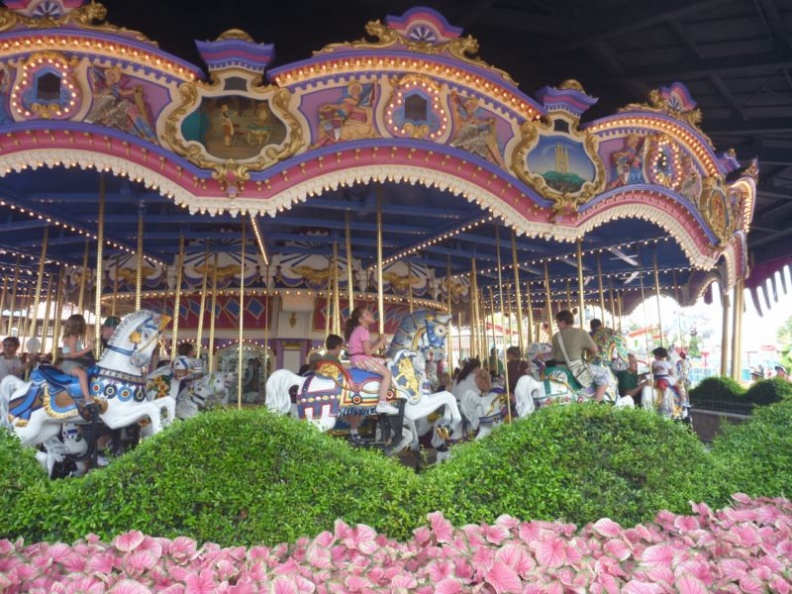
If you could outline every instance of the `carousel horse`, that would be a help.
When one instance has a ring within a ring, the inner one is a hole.
[[[173,419],[176,415],[176,409],[178,398],[182,389],[192,382],[204,375],[203,364],[200,359],[179,355],[167,365],[163,364],[152,372],[146,378],[146,396],[149,401],[157,401],[163,405],[169,407],[169,418]]]
[[[657,379],[654,386],[648,386],[644,387],[641,392],[641,407],[645,410],[654,411],[666,418],[685,422],[689,421],[689,404],[686,391],[679,381],[674,387],[665,379]]]
[[[475,439],[480,439],[489,435],[497,425],[501,424],[511,413],[516,418],[525,418],[535,411],[534,400],[543,397],[544,389],[541,383],[529,375],[521,376],[517,383],[514,391],[515,401],[513,410],[509,411],[507,404],[508,395],[503,385],[498,382],[490,382],[488,374],[482,374],[481,379],[477,378],[476,385],[480,394],[475,390],[468,390],[461,396],[460,407],[468,429],[475,433]]]
[[[211,404],[228,405],[229,394],[228,390],[234,378],[233,374],[225,372],[212,372],[193,381],[180,392],[176,401],[176,418],[184,420],[192,417]]]
[[[427,352],[441,353],[444,346],[450,316],[421,311],[404,318],[394,338],[394,342],[416,348],[394,348],[393,343],[388,351],[391,355],[387,362],[392,374],[392,384],[389,393],[389,402],[403,405],[403,420],[400,424],[401,432],[393,437],[387,452],[397,451],[411,444],[417,444],[416,422],[445,406],[442,420],[439,425],[446,423],[453,425],[460,423],[461,419],[455,400],[450,393],[431,394],[425,373]],[[281,414],[289,414],[293,411],[292,394],[297,415],[324,431],[333,430],[338,416],[353,415],[373,416],[378,399],[380,376],[371,372],[354,368],[347,368],[333,361],[320,361],[314,373],[304,377],[285,370],[278,370],[271,374],[266,385],[266,404],[271,411]]]
[[[535,401],[536,409],[544,406],[557,404],[580,403],[593,400],[596,388],[593,384],[587,387],[582,386],[565,366],[557,366],[544,369],[543,392]],[[608,372],[609,378],[604,400],[619,406],[635,406],[631,397],[620,398],[618,394],[618,383],[610,366],[602,365]],[[547,352],[547,347],[541,349],[532,345],[528,352],[535,350],[541,352]]]
[[[431,386],[438,386],[437,365],[445,363],[445,343],[451,316],[447,314],[440,314],[427,310],[417,310],[403,318],[385,354],[386,358],[393,358],[398,351],[403,349],[420,352],[424,357],[426,364],[426,378]]]
[[[99,418],[106,427],[111,430],[129,426],[145,419],[150,421],[152,434],[161,431],[164,419],[167,424],[172,420],[169,406],[146,400],[145,383],[145,371],[159,342],[160,334],[171,318],[146,310],[141,310],[124,316],[97,363],[87,370],[91,395],[98,406]],[[24,382],[14,376],[8,376],[0,382],[0,421],[18,436],[24,445],[35,446],[44,443],[60,434],[65,423],[87,424],[73,397],[80,398],[81,392],[77,378],[62,373],[54,367],[41,366],[31,371],[30,382]]]

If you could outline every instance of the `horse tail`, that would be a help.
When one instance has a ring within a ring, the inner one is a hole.
[[[272,373],[267,380],[265,389],[266,397],[265,402],[268,410],[280,414],[289,414],[291,407],[291,401],[289,391],[292,386],[297,385],[301,385],[305,379],[295,374],[288,370],[282,369]]]
[[[13,426],[9,418],[9,410],[11,395],[13,392],[12,382],[7,380],[13,376],[8,375],[0,383],[0,424],[13,432]]]

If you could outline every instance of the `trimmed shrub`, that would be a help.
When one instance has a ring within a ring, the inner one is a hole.
[[[728,425],[724,427],[723,433],[715,438],[711,445],[712,455],[728,468],[724,488],[730,492],[740,492],[755,496],[782,496],[789,497],[792,493],[792,405],[792,399],[788,398],[778,403],[756,408],[750,420],[735,426]]]
[[[37,512],[48,502],[52,483],[35,457],[35,449],[27,447],[23,447],[19,439],[8,431],[0,429],[0,494],[3,503],[0,507],[0,538],[13,538],[19,534],[24,534],[28,540],[35,539],[35,528],[39,519]]]
[[[714,505],[728,502],[728,495],[719,490],[718,472],[697,437],[684,426],[643,410],[625,410],[592,404],[586,405],[543,408],[527,418],[499,428],[487,439],[466,444],[456,449],[451,463],[432,468],[425,475],[426,486],[437,494],[440,509],[454,525],[494,521],[502,513],[525,519],[564,520],[582,524],[604,517],[629,525],[651,519],[658,510],[665,509],[680,513],[689,511],[689,500],[706,501]]]
[[[133,529],[170,538],[188,536],[200,542],[211,541],[226,546],[282,543],[331,529],[338,517],[352,524],[365,523],[396,538],[406,538],[425,516],[411,514],[408,504],[420,494],[418,476],[397,462],[374,452],[352,450],[345,443],[321,433],[308,424],[273,415],[264,410],[223,410],[204,413],[170,428],[114,461],[110,466],[79,479],[51,482],[57,504],[35,510],[39,517],[37,538],[70,542],[93,532],[105,540]]]
[[[787,398],[792,397],[792,383],[782,378],[772,378],[759,381],[751,385],[745,394],[746,399],[756,405],[762,406],[775,403]]]
[[[705,379],[690,391],[689,397],[692,405],[705,409],[746,414],[750,414],[752,407],[751,401],[746,398],[744,389],[740,384],[728,377],[711,377]]]

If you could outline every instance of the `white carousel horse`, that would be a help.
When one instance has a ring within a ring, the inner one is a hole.
[[[162,365],[149,374],[146,379],[146,396],[148,401],[155,401],[164,406],[168,407],[169,414],[168,418],[172,419],[176,417],[176,408],[179,395],[185,383],[193,381],[204,375],[203,362],[199,359],[179,355],[168,365]]]
[[[540,408],[547,405],[560,404],[566,404],[574,402],[580,403],[593,400],[596,388],[593,384],[588,387],[581,386],[566,367],[547,367],[544,372],[543,389],[543,394],[535,400],[536,408]],[[635,405],[632,397],[618,397],[618,382],[610,366],[601,366],[607,371],[608,383],[603,399],[620,407],[630,407]],[[528,351],[547,352],[547,347],[542,348],[531,346]]]
[[[366,407],[373,411],[378,399],[380,376],[361,369],[347,369],[335,362],[321,361],[313,375],[300,376],[287,370],[278,370],[271,375],[266,384],[267,404],[269,410],[281,414],[290,414],[293,410],[290,393],[295,393],[297,416],[311,423],[322,431],[333,430],[343,408],[354,411],[348,414],[365,414]],[[404,399],[404,422],[406,430],[397,444],[390,446],[392,451],[400,450],[410,445],[417,446],[418,433],[414,424],[446,405],[443,419],[453,428],[462,421],[454,396],[448,392],[429,394],[421,390],[424,383],[424,358],[414,351],[400,350],[389,364],[393,379],[391,393],[394,399]]]
[[[183,420],[193,417],[208,405],[213,404],[228,405],[229,389],[233,380],[233,374],[226,372],[212,372],[193,381],[179,393],[176,403],[176,417]]]
[[[417,310],[402,318],[385,356],[392,359],[398,351],[403,349],[420,352],[423,356],[426,364],[426,379],[430,386],[434,387],[438,386],[438,363],[442,366],[445,362],[445,344],[448,331],[448,325],[451,319],[450,314],[440,314],[427,310]]]
[[[168,406],[145,400],[145,373],[164,327],[171,320],[168,316],[141,309],[124,317],[98,362],[88,370],[90,393],[99,406],[99,419],[110,429],[122,428],[146,419],[150,420],[153,434],[161,430],[164,416],[166,423],[171,420]],[[56,368],[41,366],[31,372],[31,382],[24,382],[13,376],[8,376],[0,382],[0,422],[17,435],[24,445],[35,446],[46,442],[60,433],[64,423],[86,424],[72,396],[81,397],[81,392],[77,378],[60,373]]]
[[[469,429],[476,433],[475,439],[480,439],[489,435],[497,425],[501,424],[509,413],[507,406],[507,394],[502,385],[492,385],[488,374],[485,372],[476,377],[476,389],[468,389],[461,395],[460,408]],[[519,378],[514,391],[515,401],[515,406],[511,413],[514,418],[525,418],[535,411],[535,399],[541,399],[544,394],[544,386],[530,375],[524,375]],[[463,435],[455,435],[458,440]]]
[[[641,394],[641,407],[645,410],[654,411],[663,416],[674,420],[685,421],[689,420],[689,404],[687,394],[680,381],[675,386],[671,386],[667,380],[660,379],[655,381],[655,387],[647,386],[642,389]]]

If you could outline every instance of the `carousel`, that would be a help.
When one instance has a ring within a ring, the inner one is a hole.
[[[264,403],[266,382],[276,369],[297,370],[331,333],[339,334],[352,308],[365,303],[377,314],[378,332],[397,337],[410,315],[445,316],[444,348],[427,351],[430,374],[475,355],[486,361],[493,344],[527,345],[548,340],[553,317],[561,309],[574,310],[582,326],[585,308],[597,308],[609,327],[650,296],[670,295],[682,305],[694,303],[714,281],[724,293],[724,335],[721,374],[737,373],[742,288],[749,271],[746,242],[756,194],[757,163],[739,163],[727,147],[714,147],[701,127],[702,115],[686,86],[674,81],[607,117],[588,121],[584,113],[598,101],[574,80],[552,81],[533,96],[525,95],[507,73],[477,57],[478,42],[431,9],[417,8],[362,25],[364,39],[334,43],[293,64],[273,65],[274,47],[239,30],[224,31],[215,41],[196,42],[205,65],[194,65],[161,50],[153,40],[113,22],[100,2],[76,0],[7,0],[0,10],[0,205],[3,335],[17,335],[27,349],[46,354],[59,347],[64,313],[85,312],[98,345],[102,319],[147,310],[173,319],[162,335],[160,358],[176,359],[177,344],[191,342],[209,370],[234,373],[230,399],[239,406]]]

